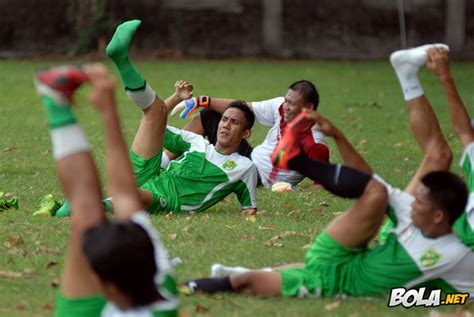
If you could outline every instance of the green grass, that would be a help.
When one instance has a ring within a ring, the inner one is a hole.
[[[421,154],[409,130],[406,110],[395,74],[387,62],[356,63],[340,62],[273,62],[253,61],[140,62],[136,64],[162,98],[172,93],[175,80],[186,79],[194,84],[196,94],[252,100],[261,100],[283,95],[291,82],[304,78],[315,82],[321,94],[320,112],[332,119],[364,155],[377,173],[396,186],[406,185],[417,167]],[[17,193],[20,200],[20,209],[0,212],[0,270],[24,273],[20,279],[0,279],[0,316],[46,316],[52,313],[55,289],[51,285],[53,280],[58,279],[69,234],[69,220],[30,217],[44,194],[52,193],[61,197],[52,162],[49,137],[43,110],[33,88],[32,77],[35,70],[59,62],[0,61],[0,191]],[[153,220],[172,256],[179,256],[184,262],[176,268],[179,280],[207,276],[212,262],[257,267],[302,261],[305,253],[304,247],[324,228],[334,215],[350,206],[351,201],[338,199],[322,191],[314,192],[309,181],[304,181],[295,193],[277,194],[258,188],[259,214],[255,223],[246,221],[235,198],[231,197],[204,213],[189,217],[183,213],[166,218],[162,215],[154,216]],[[331,306],[336,300],[308,300],[277,298],[266,299],[232,295],[210,297],[196,296],[182,297],[182,310],[190,315],[235,316],[397,316],[403,314],[416,316],[428,314],[426,309],[388,309],[386,300],[372,300],[350,299]],[[455,154],[455,172],[462,149],[452,130],[444,97],[439,82],[429,73],[422,70],[421,79],[426,93],[433,105]],[[100,171],[104,172],[104,154],[102,130],[99,118],[87,104],[87,89],[83,89],[76,98],[78,116],[90,139]],[[126,138],[130,142],[138,125],[140,113],[128,100],[119,83],[118,102]],[[473,64],[453,64],[453,72],[466,105],[474,105],[472,85]],[[296,231],[300,234],[285,237],[281,248],[270,247],[265,244],[270,238],[288,231]],[[267,129],[256,125],[251,142],[255,145],[264,138]],[[332,162],[340,161],[334,144],[330,141]],[[170,123],[181,128],[185,123],[174,118]]]

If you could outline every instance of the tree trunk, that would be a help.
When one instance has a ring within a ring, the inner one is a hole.
[[[450,48],[452,52],[460,52],[464,48],[465,40],[465,0],[447,0],[446,29],[446,41]]]
[[[265,53],[278,56],[282,55],[283,44],[282,37],[282,13],[283,9],[282,0],[263,0],[263,21],[262,25],[263,41],[263,49]]]

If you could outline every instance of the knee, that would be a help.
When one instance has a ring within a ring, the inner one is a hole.
[[[371,205],[376,206],[380,206],[380,208],[384,208],[386,205],[388,201],[388,194],[386,189],[384,185],[373,179],[368,183],[368,184],[365,191],[363,195],[365,196],[368,201],[370,201]]]
[[[426,154],[426,158],[425,159],[438,165],[443,166],[449,166],[451,163],[453,155],[451,150],[445,141],[443,139],[442,143],[441,141],[437,143],[437,144],[430,147]]]

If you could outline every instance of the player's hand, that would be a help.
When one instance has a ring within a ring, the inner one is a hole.
[[[109,73],[107,69],[104,65],[100,64],[91,64],[83,66],[84,72],[89,78],[92,88],[89,94],[89,98],[91,103],[99,112],[103,112],[110,109],[115,109],[116,105],[115,100],[115,88],[116,84],[115,80]]]
[[[183,100],[191,98],[193,95],[193,86],[189,82],[182,80],[180,80],[175,83],[175,87],[176,89],[175,94],[179,99]]]
[[[195,111],[200,107],[207,108],[209,107],[210,103],[210,97],[206,96],[201,96],[197,97],[193,97],[182,101],[177,105],[176,106],[171,113],[171,117],[172,116],[176,115],[179,111],[182,111],[180,115],[180,119],[184,119],[188,117]]]
[[[305,110],[307,114],[307,118],[315,122],[316,124],[316,129],[321,132],[325,134],[327,136],[334,137],[338,136],[340,132],[334,124],[329,120],[314,110],[307,110],[307,112],[305,108]]]
[[[449,60],[448,53],[445,49],[439,48],[434,47],[427,50],[427,56],[426,65],[428,69],[441,79],[442,77],[450,75]]]

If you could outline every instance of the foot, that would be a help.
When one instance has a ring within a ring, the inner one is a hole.
[[[230,272],[228,272],[227,268],[224,266],[220,264],[216,263],[211,266],[211,277],[214,278],[220,278],[225,277],[230,275]]]
[[[61,207],[61,202],[55,198],[52,194],[48,194],[41,199],[40,204],[40,208],[32,214],[34,215],[32,216],[54,216],[59,208]]]
[[[288,164],[289,161],[300,153],[301,149],[297,141],[301,133],[313,123],[307,118],[307,113],[302,112],[288,124],[285,128],[281,139],[274,151],[271,158],[274,166],[285,169],[289,169]]]
[[[77,66],[64,66],[52,68],[47,70],[41,71],[36,74],[35,83],[39,95],[43,96],[47,96],[53,99],[60,105],[68,106],[72,102],[72,97],[76,89],[83,83],[88,81],[87,75]]]
[[[141,24],[141,20],[131,20],[123,23],[118,26],[111,40],[106,48],[106,55],[110,58],[115,62],[119,62],[123,59],[128,59],[128,51],[135,33],[138,28]]]
[[[426,62],[427,53],[427,49],[435,47],[437,48],[441,48],[449,52],[449,47],[444,44],[429,44],[410,49],[403,50],[399,50],[392,53],[390,57],[390,61],[394,68],[398,71],[408,74],[412,73],[416,74],[421,66],[423,66]]]

